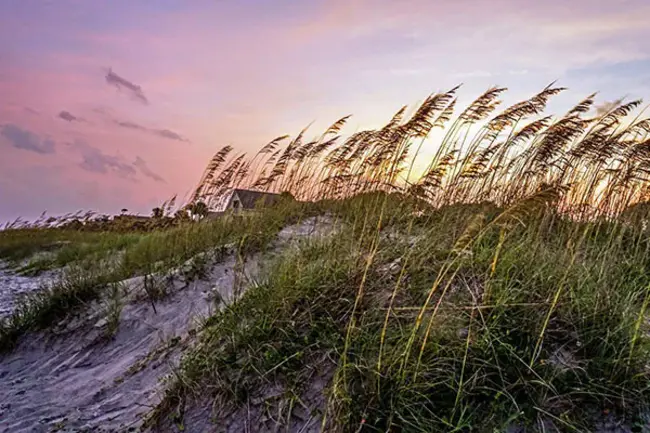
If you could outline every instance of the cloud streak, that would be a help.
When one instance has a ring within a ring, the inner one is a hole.
[[[189,139],[176,132],[166,128],[152,128],[130,121],[117,119],[114,114],[111,113],[111,110],[107,110],[102,108],[96,108],[92,111],[107,119],[114,124],[119,127],[150,134],[163,138],[171,140],[189,143]]]
[[[36,134],[30,131],[24,129],[14,124],[6,124],[1,127],[0,134],[3,137],[15,148],[42,154],[55,154],[55,142],[50,139],[42,139]]]
[[[131,163],[121,156],[108,154],[102,150],[81,140],[77,140],[69,145],[81,155],[82,159],[78,166],[88,172],[105,175],[113,174],[125,179],[135,181],[138,173],[159,183],[166,183],[165,179],[150,168],[145,160],[139,156]]]
[[[190,141],[177,133],[168,129],[163,129],[149,128],[133,122],[129,121],[122,121],[113,119],[114,123],[119,126],[128,129],[136,130],[148,133],[164,138],[177,141],[186,142]]]
[[[173,131],[166,129],[154,129],[149,131],[161,137],[173,140],[181,141],[185,142],[189,142],[190,141],[181,136],[177,133]]]
[[[84,120],[80,118],[65,110],[64,110],[60,112],[59,113],[57,117],[68,122],[80,121]]]
[[[74,150],[78,151],[81,156],[81,161],[78,166],[85,170],[92,173],[105,174],[115,174],[120,177],[128,179],[135,180],[136,170],[132,165],[127,162],[121,157],[117,155],[110,155],[104,152],[100,149],[89,144],[82,140],[75,140],[71,145]]]
[[[146,105],[150,104],[149,103],[148,99],[145,95],[141,87],[114,72],[109,67],[109,69],[105,77],[107,84],[112,86],[119,90],[125,91],[130,94],[132,98]]]
[[[130,179],[134,179],[137,172],[135,168],[121,157],[116,155],[110,155],[105,153],[100,149],[90,145],[83,141],[78,140],[71,144],[80,153],[82,160],[79,165],[82,169],[93,173],[104,174],[108,174],[112,173],[124,178]]]
[[[115,124],[124,128],[138,130],[143,131],[147,131],[148,129],[141,125],[128,121],[124,121],[114,120]]]
[[[166,181],[159,175],[151,170],[148,166],[145,160],[144,160],[139,156],[137,156],[135,161],[133,162],[133,166],[137,168],[143,175],[152,179],[157,182],[166,183]]]

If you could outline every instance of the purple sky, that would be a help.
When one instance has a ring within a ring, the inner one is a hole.
[[[650,89],[650,3],[646,0],[549,0],[545,1],[505,0],[323,0],[303,1],[111,0],[5,0],[0,3],[0,222],[21,215],[31,219],[46,210],[53,215],[86,208],[114,214],[124,207],[143,214],[177,192],[181,197],[193,187],[211,154],[226,143],[252,152],[277,135],[294,134],[314,120],[313,134],[345,114],[354,114],[346,131],[382,125],[401,105],[417,103],[432,91],[446,90],[462,82],[461,102],[467,102],[492,84],[510,87],[504,102],[513,102],[536,92],[555,79],[570,90],[556,99],[550,107],[560,111],[595,90],[603,102],[623,97],[649,97]]]

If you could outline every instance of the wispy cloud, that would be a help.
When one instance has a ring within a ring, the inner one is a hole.
[[[68,144],[81,155],[81,161],[78,165],[84,170],[90,172],[100,174],[114,174],[119,177],[134,181],[138,173],[155,181],[161,183],[166,183],[164,178],[152,170],[144,159],[139,156],[131,163],[121,156],[108,154],[101,149],[81,140],[77,140]]]
[[[69,122],[78,121],[83,121],[83,119],[74,115],[71,113],[65,110],[64,110],[60,112],[59,113],[57,117],[61,119]]]
[[[35,133],[24,129],[14,124],[7,124],[1,126],[0,135],[6,139],[13,147],[41,154],[51,154],[55,153],[55,142],[50,139],[43,139]]]
[[[133,122],[129,121],[122,121],[113,119],[114,123],[119,126],[124,128],[136,130],[153,134],[158,136],[164,138],[177,141],[186,142],[190,141],[177,133],[168,129],[163,129],[149,128]]]
[[[151,134],[167,139],[190,143],[189,139],[176,132],[166,128],[153,128],[142,125],[132,121],[118,119],[112,110],[104,108],[94,108],[92,111],[107,119],[114,124],[120,127]]]
[[[119,156],[106,154],[102,150],[80,140],[78,140],[71,144],[81,154],[82,160],[78,165],[83,169],[90,172],[102,174],[114,173],[123,178],[134,179],[137,172],[133,165],[129,163]]]
[[[109,69],[105,78],[107,83],[112,86],[113,86],[119,90],[124,90],[130,94],[133,98],[148,106],[149,102],[143,91],[141,87],[114,72],[109,67]]]
[[[145,160],[144,160],[138,155],[133,163],[133,167],[134,165],[143,175],[152,179],[157,182],[166,183],[164,179],[159,175],[151,170],[148,166]]]
[[[153,129],[149,131],[161,137],[179,141],[187,142],[190,140],[188,140],[177,133],[173,131],[166,129]]]
[[[26,107],[28,106],[24,107],[24,111],[29,114],[35,116],[41,115],[40,114],[40,112],[30,107]]]
[[[117,124],[117,125],[125,128],[139,130],[143,131],[147,131],[148,129],[141,125],[128,121],[124,121],[114,120],[115,124]]]

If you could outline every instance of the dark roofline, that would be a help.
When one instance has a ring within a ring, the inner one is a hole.
[[[253,209],[258,201],[263,201],[268,205],[272,204],[280,198],[280,194],[261,191],[242,189],[233,189],[225,208],[229,208],[236,193],[243,208],[249,209]]]

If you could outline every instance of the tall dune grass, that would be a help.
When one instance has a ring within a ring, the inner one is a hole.
[[[507,206],[542,189],[554,188],[563,192],[556,206],[563,213],[582,218],[612,217],[622,212],[631,204],[648,199],[647,177],[650,166],[650,119],[642,116],[641,100],[619,103],[604,111],[594,110],[596,94],[589,95],[565,113],[558,116],[544,114],[548,100],[566,89],[550,85],[528,99],[498,111],[505,88],[490,88],[462,110],[457,107],[456,96],[459,88],[429,95],[409,119],[405,117],[406,107],[402,107],[383,128],[360,131],[348,136],[341,134],[349,115],[339,119],[320,135],[307,139],[307,128],[294,137],[281,136],[262,147],[251,159],[245,154],[236,154],[230,145],[220,149],[209,163],[192,197],[192,201],[218,202],[229,188],[242,187],[272,191],[287,191],[302,200],[342,198],[369,191],[403,192],[425,200],[437,208],[450,204],[490,201],[499,206]],[[445,137],[438,143],[425,143],[435,149],[435,156],[429,161],[423,160],[422,146],[434,129],[442,130]],[[416,162],[425,164],[426,170],[416,176],[412,168]]]
[[[548,100],[566,89],[551,85],[528,99],[498,111],[503,88],[491,88],[462,110],[457,108],[456,88],[428,96],[409,118],[403,106],[383,128],[342,135],[348,115],[311,140],[304,129],[296,137],[279,136],[250,158],[226,146],[214,154],[191,200],[216,206],[230,188],[241,187],[289,193],[301,200],[316,201],[342,223],[339,234],[309,242],[279,258],[265,282],[247,292],[241,300],[209,320],[196,347],[186,355],[149,423],[157,426],[169,419],[181,424],[184,411],[207,400],[218,417],[266,399],[266,428],[291,429],[293,404],[299,404],[314,376],[328,380],[325,402],[315,409],[325,431],[357,432],[502,431],[519,427],[527,431],[594,431],[611,418],[637,428],[650,404],[647,367],[650,357],[646,314],[650,281],[648,256],[650,241],[645,225],[650,163],[650,120],[642,116],[641,101],[622,102],[603,112],[594,109],[595,95],[590,95],[559,117],[544,114]],[[433,129],[444,131],[430,161],[422,151]],[[425,165],[426,169],[418,174],[413,167]],[[275,391],[279,385],[285,391],[282,398]]]

